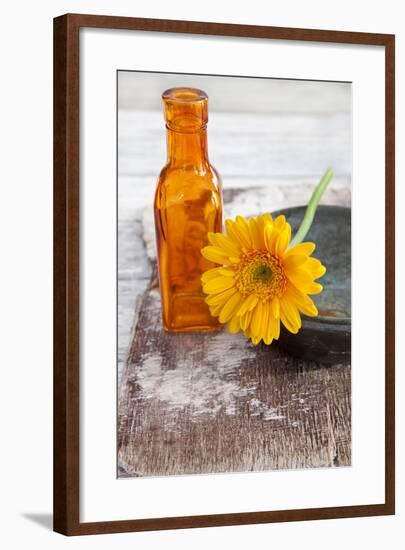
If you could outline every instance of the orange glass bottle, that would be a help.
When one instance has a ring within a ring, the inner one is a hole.
[[[220,178],[208,159],[207,144],[208,97],[205,92],[192,88],[172,88],[162,94],[167,132],[167,163],[160,173],[155,196],[154,210],[163,325],[167,331],[198,331],[215,330],[219,328],[219,321],[210,315],[208,307],[205,303],[200,279],[203,272],[215,266],[201,255],[201,248],[207,245],[207,232],[222,232],[222,192]]]

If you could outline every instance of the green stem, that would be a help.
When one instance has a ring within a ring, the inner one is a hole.
[[[318,206],[319,202],[327,187],[333,177],[333,171],[329,167],[322,177],[315,189],[308,204],[304,217],[298,230],[293,239],[291,240],[289,248],[301,243],[307,234],[312,224],[316,210]]]

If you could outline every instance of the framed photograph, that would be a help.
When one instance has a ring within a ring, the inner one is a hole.
[[[394,35],[70,14],[54,19],[54,530],[74,535],[337,518],[394,514],[394,152]]]

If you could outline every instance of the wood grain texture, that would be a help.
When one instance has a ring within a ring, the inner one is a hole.
[[[385,42],[385,92],[386,96],[385,111],[385,153],[386,157],[385,174],[385,190],[386,194],[385,207],[385,242],[386,250],[385,273],[386,280],[385,299],[386,328],[385,335],[385,481],[385,502],[387,513],[395,514],[395,243],[395,96],[395,36],[391,35]]]
[[[142,260],[138,265],[138,288],[142,280],[146,290],[140,293],[135,311],[134,331],[122,379],[119,400],[119,477],[197,473],[339,466],[350,465],[350,420],[350,366],[336,365],[328,367],[294,359],[274,346],[252,346],[242,337],[221,332],[216,334],[167,334],[162,329],[160,319],[160,299],[157,286],[153,223],[150,208],[144,207],[140,241],[122,243],[123,250],[138,251]],[[310,185],[278,184],[227,190],[224,195],[226,214],[244,211],[247,215],[257,212],[270,193],[274,204],[277,200],[285,205],[295,201],[303,202],[310,193]],[[350,189],[345,180],[327,193],[326,200],[343,205],[350,205]],[[132,235],[138,234],[137,226],[132,226]],[[148,284],[145,276],[151,273]]]
[[[54,227],[54,431],[54,469],[53,474],[54,488],[54,530],[64,533],[75,532],[79,524],[79,314],[79,109],[79,50],[78,29],[68,17],[54,19]]]
[[[351,146],[350,85],[347,84],[342,98],[342,85],[322,84],[312,89],[308,100],[301,86],[296,87],[294,82],[285,82],[281,90],[271,85],[277,103],[276,94],[289,95],[282,113],[228,112],[211,112],[208,128],[210,158],[221,174],[224,191],[224,217],[233,217],[239,214],[248,216],[263,212],[306,204],[320,175],[327,165],[334,166],[335,177],[322,202],[328,204],[350,206],[351,194]],[[152,206],[155,186],[160,168],[164,165],[166,156],[165,130],[161,110],[135,110],[120,108],[118,114],[118,310],[118,369],[120,378],[142,294],[148,285],[150,268],[145,252],[145,243],[149,258],[155,257],[155,238]],[[137,73],[130,73],[121,81],[131,95],[140,96],[139,87],[143,77]],[[213,93],[217,85],[209,76],[198,81],[203,89],[208,85]],[[168,86],[170,82],[162,80],[165,75],[155,75],[160,87]],[[154,78],[149,75],[143,94],[148,94]],[[325,104],[321,113],[314,107],[319,103]],[[246,107],[246,99],[240,101],[241,109]],[[297,113],[297,104],[301,105],[303,112]],[[257,88],[252,84],[251,94]]]
[[[165,133],[161,111],[120,108],[118,115],[119,158],[118,165],[119,220],[118,225],[118,362],[121,378],[118,412],[118,477],[150,476],[220,472],[347,466],[351,461],[350,366],[338,365],[327,367],[294,359],[275,347],[254,347],[239,336],[221,334],[165,334],[160,323],[160,301],[155,278],[156,264],[155,238],[152,205],[157,173],[165,161]],[[247,216],[306,203],[326,162],[334,167],[336,177],[322,200],[327,204],[351,206],[350,85],[319,84],[305,93],[304,86],[285,81],[280,89],[272,82],[267,92],[275,99],[283,94],[285,103],[282,112],[249,112],[251,102],[244,97],[240,100],[238,112],[217,111],[210,114],[209,131],[210,156],[222,175],[224,191],[224,217]],[[142,74],[131,73],[118,82],[130,96],[148,95],[157,80],[162,90],[170,85],[166,75],[149,75],[144,84]],[[213,106],[221,105],[215,101],[216,87],[225,85],[210,77],[201,77],[197,84],[205,90],[209,85]],[[245,93],[256,94],[256,82],[245,83]],[[319,111],[317,105],[323,101],[325,107]]]
[[[138,320],[122,381],[119,405],[119,477],[222,472],[348,466],[351,460],[350,366],[336,365],[330,367],[294,359],[275,346],[253,346],[240,335],[231,335],[226,332],[191,334],[170,334],[163,331],[160,319],[160,296],[154,283],[144,294],[138,316]]]
[[[119,436],[119,457],[123,475],[155,475],[262,470],[286,468],[323,467],[350,464],[350,367],[341,365],[326,367],[292,359],[275,347],[254,347],[243,339],[222,332],[218,334],[171,335],[162,331],[160,323],[160,300],[155,289],[145,294],[131,351],[120,401]]]
[[[81,27],[148,31],[157,32],[166,32],[226,36],[260,38],[269,39],[337,43],[379,45],[385,45],[395,37],[389,34],[360,32],[296,28],[267,26],[249,25],[210,22],[175,20],[151,19],[117,16],[94,15],[88,14],[67,14],[72,26]]]

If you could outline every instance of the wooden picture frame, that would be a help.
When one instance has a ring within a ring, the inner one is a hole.
[[[306,29],[117,17],[90,15],[68,14],[54,19],[54,530],[65,535],[77,535],[232,525],[385,515],[395,514],[394,365],[394,323],[395,305],[394,272],[395,268],[394,251],[395,106],[394,93],[395,39],[394,35]],[[385,242],[386,248],[385,271],[386,281],[385,300],[386,322],[385,347],[385,503],[379,504],[222,514],[80,523],[79,466],[79,351],[80,344],[79,323],[79,234],[79,30],[83,27],[206,35],[364,45],[377,45],[385,48],[385,189],[386,197]]]

